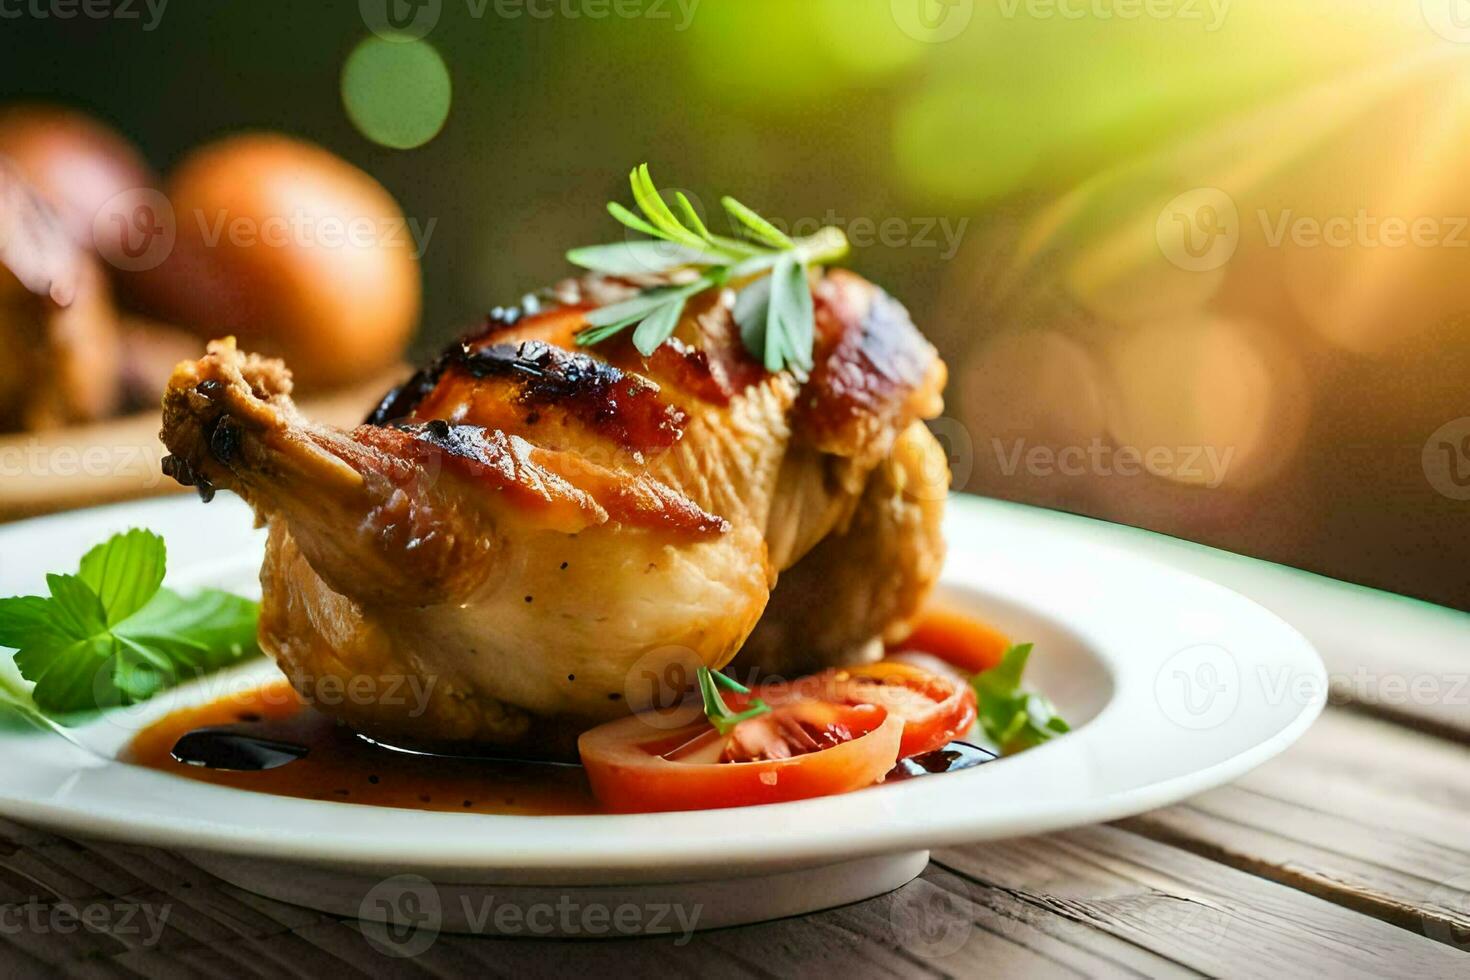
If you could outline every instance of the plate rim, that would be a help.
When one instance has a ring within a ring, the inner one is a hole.
[[[116,763],[80,767],[78,771],[129,770],[121,783],[185,786],[215,813],[207,819],[177,811],[147,822],[118,807],[119,800],[87,796],[87,777],[63,781],[60,800],[24,797],[0,785],[0,814],[63,832],[175,849],[246,855],[328,867],[416,869],[446,872],[555,872],[640,873],[647,879],[671,875],[696,879],[711,873],[736,874],[884,853],[1040,833],[1137,814],[1230,781],[1279,753],[1302,735],[1322,711],[1327,696],[1326,669],[1319,655],[1298,631],[1264,607],[1220,585],[1124,547],[1084,539],[1070,531],[1067,516],[1037,511],[1042,520],[1021,533],[1053,538],[1091,558],[1113,560],[1249,613],[1272,630],[1310,683],[1311,694],[1279,729],[1206,766],[1097,796],[1063,797],[1001,819],[902,814],[918,799],[972,796],[961,790],[995,774],[1049,762],[1067,772],[1109,726],[1098,724],[1122,708],[1117,696],[1090,723],[1068,737],[974,771],[836,797],[748,808],[651,815],[515,816],[394,810],[343,803],[289,799],[210,785]],[[189,520],[173,512],[200,506],[192,500],[172,498],[116,505],[0,527],[0,540],[53,530],[60,523],[71,529],[114,521]],[[945,532],[966,543],[1003,524],[1010,506],[956,494],[950,497]],[[277,825],[238,826],[219,821],[217,813],[242,795],[272,802],[284,821],[302,815],[309,826],[284,834]],[[813,832],[846,811],[880,820],[876,826],[844,826],[840,832]],[[1096,650],[1116,681],[1137,684],[1136,668]],[[948,563],[943,580],[964,586],[968,576]],[[698,835],[671,833],[680,823],[707,825]],[[624,832],[639,843],[616,849],[606,845]],[[349,834],[332,825],[340,818],[360,826]],[[385,841],[379,827],[409,828]],[[1070,630],[1076,622],[1057,615],[1056,622]]]

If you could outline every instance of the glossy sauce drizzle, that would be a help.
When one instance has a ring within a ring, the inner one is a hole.
[[[121,760],[201,782],[288,797],[410,809],[524,815],[576,815],[602,812],[580,766],[402,752],[368,742],[301,700],[284,678],[253,690],[174,712],[138,733],[123,754]],[[900,761],[884,781],[893,782],[970,768],[994,760],[994,753],[958,740],[930,753]],[[920,631],[933,646],[980,647],[973,636],[955,628],[960,618],[930,617]],[[966,650],[983,663],[994,658],[990,650]]]
[[[174,712],[139,733],[122,756],[125,761],[207,783],[291,797],[411,809],[505,814],[584,814],[600,812],[579,766],[421,755],[392,750],[369,743],[299,699],[284,679],[255,690]],[[198,755],[200,735],[218,742],[241,738],[298,746],[306,751],[302,758],[274,768],[250,772],[183,763],[172,753],[186,735],[195,740]]]

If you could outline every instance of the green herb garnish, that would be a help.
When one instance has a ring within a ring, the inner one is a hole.
[[[49,596],[24,596],[0,599],[0,646],[15,648],[14,663],[22,678],[34,684],[27,699],[44,712],[70,713],[141,701],[182,680],[206,674],[258,652],[256,641],[258,604],[218,590],[205,590],[187,599],[161,586],[167,562],[164,540],[151,532],[134,529],[90,550],[83,558],[76,574],[47,575]],[[0,679],[0,695],[25,710],[17,684]]]
[[[790,370],[801,377],[812,369],[814,334],[813,302],[808,278],[810,267],[838,261],[848,253],[848,242],[842,230],[829,226],[806,238],[793,239],[744,204],[728,196],[721,200],[739,238],[712,234],[682,191],[674,193],[674,207],[665,202],[644,163],[630,173],[633,198],[642,216],[615,202],[608,203],[609,213],[627,227],[652,238],[574,249],[566,253],[569,261],[587,269],[615,276],[657,275],[684,270],[700,273],[688,283],[647,288],[634,298],[592,311],[587,317],[588,328],[576,335],[578,344],[593,345],[634,325],[633,346],[648,357],[673,334],[687,301],[697,294],[732,283],[743,284],[736,298],[735,315],[745,347],[770,371]]]
[[[740,722],[771,712],[771,708],[758,698],[752,700],[748,709],[739,713],[731,712],[719,692],[718,685],[734,692],[747,695],[751,693],[749,688],[729,678],[720,672],[701,666],[697,670],[698,684],[705,713],[712,725],[723,735],[728,735]]]
[[[1050,701],[1041,695],[1022,689],[1021,681],[1033,644],[1011,645],[996,665],[971,677],[970,682],[976,693],[978,705],[978,719],[983,731],[1004,754],[1012,754],[1035,746],[1070,731],[1070,727],[1059,717]]]

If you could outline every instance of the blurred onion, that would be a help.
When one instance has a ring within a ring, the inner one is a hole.
[[[117,232],[119,225],[105,217],[98,223],[99,213],[125,191],[156,186],[154,176],[135,147],[116,131],[80,112],[52,105],[24,104],[0,109],[0,153],[11,158],[31,183],[58,212],[70,237],[89,252],[94,248],[94,225]]]
[[[373,178],[320,147],[281,135],[261,133],[231,137],[195,150],[178,168],[166,186],[177,237],[171,253],[156,268],[140,273],[140,297],[149,313],[188,326],[205,338],[234,333],[245,349],[284,357],[301,382],[328,387],[364,379],[399,359],[419,317],[421,285],[415,240],[396,201]]]

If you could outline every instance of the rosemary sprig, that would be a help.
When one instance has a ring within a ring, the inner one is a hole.
[[[751,694],[750,689],[717,671],[701,666],[697,672],[698,684],[706,716],[721,735],[728,735],[740,722],[769,713],[772,709],[759,698],[752,699],[749,709],[739,713],[732,712],[719,693],[718,686],[723,686],[732,691],[742,694]]]
[[[587,318],[588,327],[577,335],[578,344],[592,345],[634,326],[633,345],[648,357],[674,333],[687,300],[710,289],[740,284],[734,311],[744,345],[770,372],[788,370],[802,377],[811,370],[814,338],[814,312],[809,280],[810,267],[838,261],[848,253],[848,242],[842,230],[829,226],[808,237],[793,239],[744,204],[728,196],[721,199],[739,238],[712,234],[685,194],[676,191],[672,208],[655,186],[646,163],[631,171],[630,184],[639,214],[613,201],[607,209],[622,224],[651,238],[575,249],[566,253],[569,261],[586,269],[616,276],[661,275],[686,269],[700,274],[687,284],[652,286],[632,299],[593,311]]]

